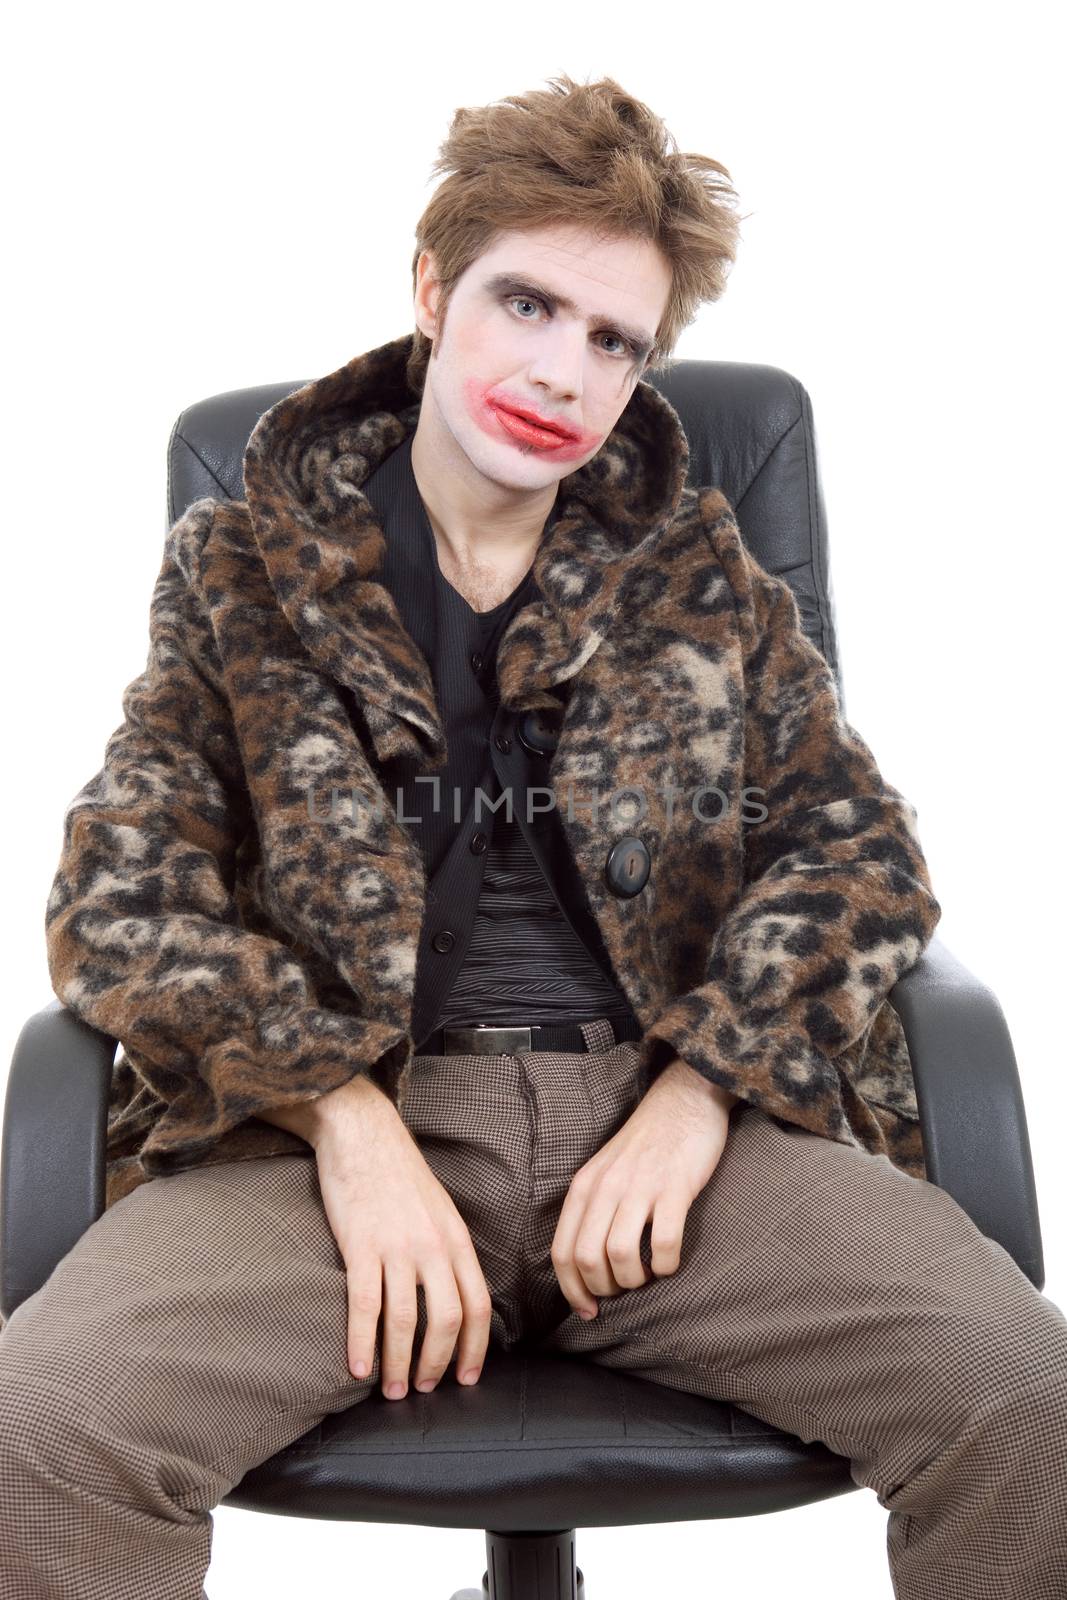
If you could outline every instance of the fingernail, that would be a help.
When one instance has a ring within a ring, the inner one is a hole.
[[[460,1378],[460,1382],[465,1385],[470,1385],[476,1382],[480,1373],[480,1368],[470,1369],[463,1373]]]
[[[584,1320],[592,1320],[596,1315],[596,1311],[591,1309],[581,1309],[579,1312],[580,1317]]]
[[[365,1361],[360,1360],[356,1362],[352,1370],[355,1377],[360,1378],[367,1375],[368,1368]]]
[[[389,1385],[387,1389],[387,1397],[396,1399],[402,1397],[405,1392],[405,1385],[401,1382],[397,1381]]]
[[[419,1382],[416,1386],[419,1392],[427,1393],[434,1389],[436,1380],[429,1379]]]

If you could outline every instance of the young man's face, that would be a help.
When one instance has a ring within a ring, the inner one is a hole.
[[[448,456],[457,445],[477,473],[498,485],[518,489],[543,490],[578,468],[600,449],[629,400],[648,358],[672,286],[669,262],[653,243],[635,238],[604,240],[587,230],[563,225],[503,233],[459,278],[440,321],[433,255],[425,250],[417,261],[416,324],[434,343],[425,378],[420,429],[426,424]],[[547,432],[515,418],[514,407],[556,424]]]

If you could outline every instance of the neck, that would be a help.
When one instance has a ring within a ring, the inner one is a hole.
[[[495,483],[479,474],[425,396],[411,447],[412,470],[436,540],[440,564],[445,575],[466,574],[474,587],[495,587],[513,577],[516,583],[531,565],[558,492],[557,482],[538,490],[522,490]]]

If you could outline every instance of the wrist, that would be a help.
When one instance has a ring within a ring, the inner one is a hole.
[[[377,1101],[393,1106],[388,1097],[366,1074],[359,1072],[340,1086],[322,1095],[256,1113],[263,1119],[296,1134],[313,1147],[355,1110]]]
[[[658,1081],[668,1081],[681,1084],[698,1093],[706,1100],[720,1107],[728,1113],[740,1097],[720,1084],[705,1077],[689,1064],[680,1058],[676,1058],[660,1071]]]
[[[286,1105],[261,1109],[256,1114],[261,1120],[288,1131],[314,1145],[321,1119],[321,1111],[316,1108],[319,1102],[304,1100]]]

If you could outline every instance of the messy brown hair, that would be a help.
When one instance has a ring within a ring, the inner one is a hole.
[[[423,250],[432,251],[441,287],[437,308],[441,325],[450,295],[465,270],[490,247],[499,232],[572,222],[613,238],[638,237],[655,243],[669,262],[674,280],[645,370],[666,367],[682,330],[694,321],[700,304],[721,298],[737,249],[740,221],[728,170],[712,157],[680,152],[662,120],[609,76],[582,85],[564,74],[547,80],[549,86],[484,106],[457,109],[430,176],[449,174],[437,188],[417,224],[412,267],[413,287],[417,285],[417,262]],[[407,376],[415,392],[421,393],[432,341],[416,327]]]

